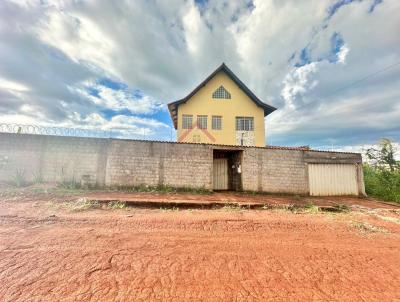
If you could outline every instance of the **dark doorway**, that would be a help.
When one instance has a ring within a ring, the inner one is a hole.
[[[242,169],[241,161],[242,161],[242,150],[227,150],[223,149],[219,150],[215,149],[213,152],[213,190],[225,190],[242,191],[242,179],[241,177],[242,173],[241,169]]]

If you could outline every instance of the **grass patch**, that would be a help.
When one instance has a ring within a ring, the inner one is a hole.
[[[36,184],[40,184],[44,183],[44,179],[41,173],[37,172],[38,173],[34,173],[33,176],[33,183]]]
[[[319,207],[314,204],[310,202],[304,206],[304,212],[315,214],[315,213],[319,213],[320,210]]]
[[[385,221],[390,222],[397,224],[400,224],[400,219],[394,217],[379,215],[377,215],[375,216]]]
[[[164,212],[175,212],[179,211],[179,207],[178,207],[172,206],[174,207],[160,207],[160,210]]]
[[[59,202],[53,201],[46,204],[46,205],[49,209],[56,210],[61,210],[59,209],[65,210],[71,212],[81,212],[101,208],[101,204],[97,201],[93,200],[90,200],[86,198],[80,198],[77,200],[73,201],[69,201]]]
[[[26,179],[24,170],[20,169],[18,169],[14,172],[16,173],[12,176],[11,183],[14,186],[20,188],[28,185],[28,183]]]
[[[126,202],[120,201],[112,201],[108,203],[107,206],[110,209],[125,209],[127,206]]]
[[[69,210],[72,212],[78,212],[101,208],[101,204],[97,201],[96,200],[92,200],[85,198],[81,198],[74,202],[71,202],[70,201],[68,210]]]
[[[278,205],[264,204],[262,207],[263,210],[276,210],[285,211],[297,214],[298,213],[308,213],[312,214],[333,212],[336,213],[346,213],[350,211],[350,208],[346,205],[342,204],[338,204],[334,206],[330,207],[328,207],[318,206],[311,202],[309,202],[309,203],[305,205],[291,204],[284,204]]]
[[[229,211],[242,211],[247,209],[249,208],[245,205],[235,204],[227,204],[222,207],[222,210]]]
[[[353,227],[362,233],[365,234],[371,233],[386,232],[386,230],[385,229],[379,228],[366,222],[354,221],[353,220],[352,225]]]
[[[81,212],[96,209],[115,210],[128,208],[127,202],[117,201],[112,201],[107,203],[103,203],[96,200],[92,200],[84,197],[85,198],[80,198],[76,200],[70,201],[59,202],[53,201],[46,204],[47,207],[52,210],[58,210],[62,209],[71,212]]]
[[[80,183],[75,181],[76,180],[69,181],[65,181],[65,180],[61,182],[57,185],[57,188],[69,190],[79,190],[81,189],[81,185]]]
[[[347,213],[350,212],[350,207],[348,205],[342,204],[337,204],[332,207],[335,209],[335,212]]]
[[[203,187],[199,188],[181,187],[174,187],[166,185],[151,186],[147,185],[139,185],[137,186],[122,186],[110,187],[109,190],[114,191],[133,192],[137,192],[160,193],[180,193],[203,194],[211,194],[214,192]]]

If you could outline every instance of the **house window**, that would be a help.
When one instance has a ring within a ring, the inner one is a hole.
[[[197,118],[197,127],[200,129],[207,129],[207,115],[198,115]]]
[[[182,115],[182,129],[192,129],[193,117],[192,115]]]
[[[217,90],[216,89],[212,95],[213,98],[218,99],[231,99],[231,94],[222,86],[220,86]]]
[[[236,130],[239,131],[253,131],[254,129],[254,118],[252,117],[236,117]]]
[[[222,128],[222,116],[212,116],[212,129],[215,130],[221,130]]]

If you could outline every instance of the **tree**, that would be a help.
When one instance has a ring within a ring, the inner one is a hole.
[[[398,161],[396,161],[395,156],[397,150],[393,145],[391,140],[387,138],[382,138],[379,143],[378,148],[371,147],[366,150],[366,155],[370,162],[376,167],[381,169],[385,169],[389,168],[391,172],[400,169],[400,165]]]

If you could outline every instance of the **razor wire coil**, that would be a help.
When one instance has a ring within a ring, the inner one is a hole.
[[[24,124],[12,124],[0,123],[0,133],[6,133],[29,134],[45,135],[64,136],[89,137],[96,137],[107,138],[113,135],[113,131],[108,131],[92,129],[71,128],[59,127],[49,127],[36,125]]]

